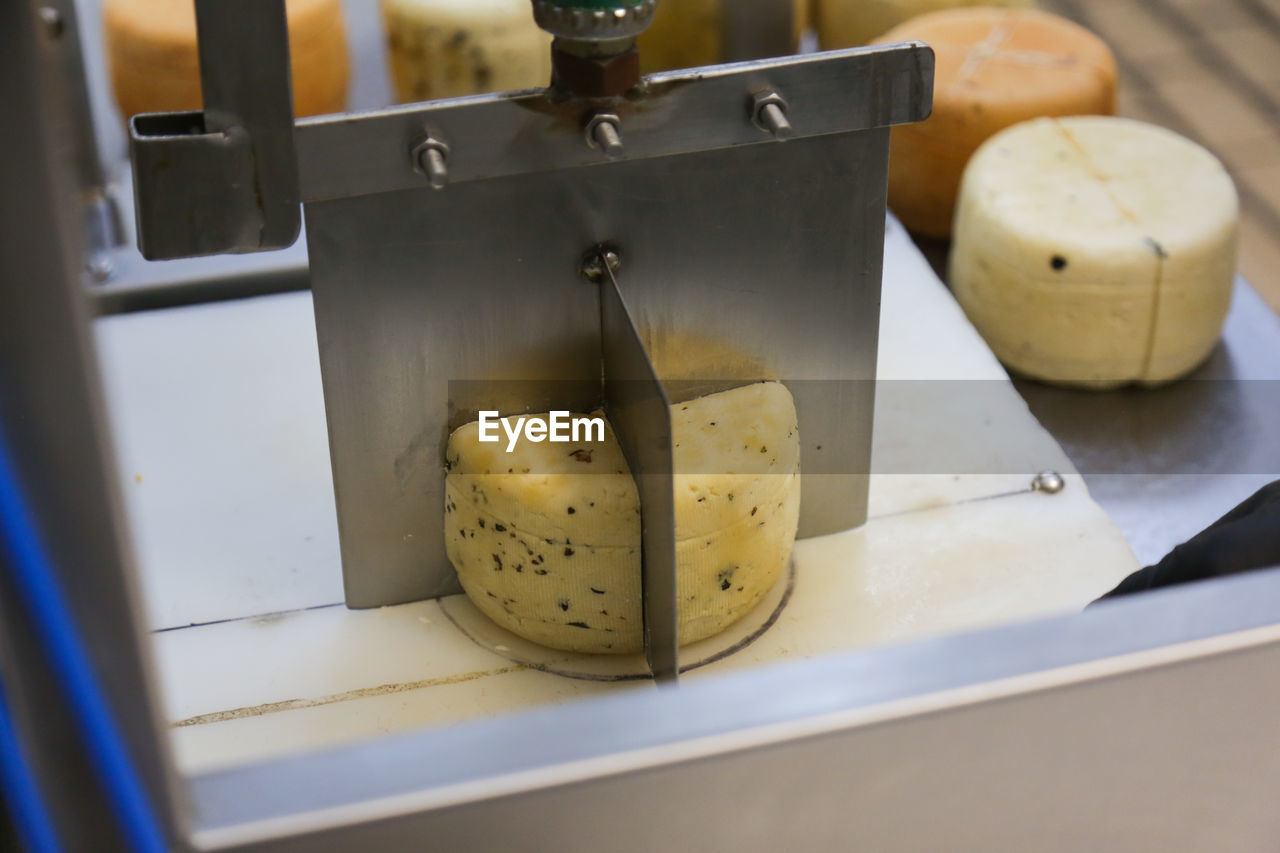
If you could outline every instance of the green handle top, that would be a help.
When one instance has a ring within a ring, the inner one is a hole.
[[[625,39],[633,39],[650,25],[658,0],[532,0],[534,17],[539,26],[560,39],[586,43],[620,42]]]

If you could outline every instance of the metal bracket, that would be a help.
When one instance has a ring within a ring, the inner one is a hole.
[[[196,12],[204,110],[199,112],[143,114],[131,118],[130,134],[139,247],[145,257],[152,260],[284,249],[297,240],[301,222],[299,185],[295,147],[287,27],[283,0],[196,0]]]

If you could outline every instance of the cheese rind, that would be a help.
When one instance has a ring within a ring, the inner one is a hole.
[[[725,6],[735,0],[667,0],[658,4],[652,24],[638,39],[642,73],[649,73],[710,65],[728,61],[724,44]],[[792,0],[792,49],[798,49],[800,39],[810,26],[809,0]]]
[[[888,201],[895,214],[913,232],[936,238],[950,237],[959,182],[970,156],[986,139],[1003,128],[1035,117],[1115,113],[1116,63],[1108,47],[1092,33],[1061,17],[1034,10],[961,8],[932,13],[911,20],[876,38],[879,43],[918,40],[928,43],[935,51],[935,88],[932,114],[926,121],[893,128],[891,138]]]
[[[642,72],[649,73],[709,65],[721,62],[723,57],[721,15],[721,0],[679,0],[679,2],[659,2],[651,26],[637,38]]]
[[[1234,276],[1238,206],[1234,185],[1219,161],[1203,148],[1165,129],[1120,118],[1077,117],[1028,121],[996,135],[977,151],[965,173],[957,215],[950,278],[956,297],[997,356],[1012,370],[1047,381],[1101,389],[1130,383],[1157,384],[1184,376],[1204,359],[1218,339],[1229,305]]]
[[[399,102],[410,102],[544,86],[551,78],[550,36],[537,28],[527,0],[383,0],[382,7],[389,48],[389,60]]]
[[[985,7],[1029,8],[1036,6],[1035,0],[815,0],[815,16],[820,45],[823,50],[846,48],[866,45],[900,24],[922,15],[951,8],[980,6]]]
[[[503,445],[479,443],[478,425],[470,424],[456,431],[449,441],[445,515],[447,551],[465,591],[476,606],[498,624],[534,642],[575,652],[630,653],[642,648],[639,502],[635,484],[611,429],[604,442],[583,446],[523,441],[508,455]],[[760,383],[673,406],[679,640],[683,645],[711,636],[745,615],[773,586],[785,566],[795,539],[799,510],[799,444],[794,405],[786,388],[776,383]]]

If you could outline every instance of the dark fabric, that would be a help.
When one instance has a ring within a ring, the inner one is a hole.
[[[1280,567],[1280,480],[1267,485],[1189,541],[1177,547],[1156,564],[1133,573],[1098,601],[1152,589],[1272,567]]]

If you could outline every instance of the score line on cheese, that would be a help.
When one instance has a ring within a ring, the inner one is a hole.
[[[997,134],[977,151],[963,176],[952,250],[950,280],[956,297],[998,358],[1013,371],[1048,382],[1104,389],[1130,383],[1159,384],[1184,376],[1206,358],[1220,336],[1230,301],[1236,266],[1238,203],[1235,187],[1221,163],[1207,150],[1168,130],[1128,119],[1083,116],[1025,122]]]
[[[564,444],[519,442],[510,454],[499,444],[480,442],[478,421],[455,430],[448,443],[444,517],[447,553],[471,602],[499,626],[535,643],[572,652],[628,654],[643,648],[640,584],[640,508],[636,486],[611,427],[602,442],[578,447]],[[775,587],[791,552],[798,526],[800,491],[800,442],[795,407],[790,392],[778,382],[751,384],[672,406],[679,638],[682,645],[709,638],[748,614]]]

